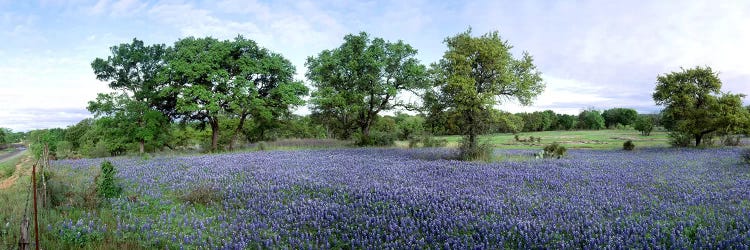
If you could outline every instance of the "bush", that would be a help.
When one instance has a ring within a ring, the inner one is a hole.
[[[741,140],[741,136],[735,135],[736,136],[728,135],[723,138],[722,139],[722,144],[725,146],[741,146],[742,144]]]
[[[633,140],[627,140],[623,145],[623,149],[629,151],[630,151],[634,150],[635,146],[635,144],[631,141]]]
[[[674,147],[686,147],[690,146],[692,138],[687,134],[679,132],[672,132],[668,134],[670,144]]]
[[[220,196],[216,190],[207,185],[199,185],[186,193],[180,196],[180,199],[185,202],[192,204],[201,204],[206,205],[220,201]]]
[[[553,142],[553,143],[544,147],[542,157],[545,158],[554,158],[559,159],[565,156],[567,152],[567,149],[563,146],[559,145],[557,142]]]
[[[492,160],[493,154],[493,148],[490,144],[486,143],[481,143],[477,144],[474,148],[469,147],[468,142],[465,138],[459,149],[460,149],[459,158],[466,161],[484,161],[488,162]]]
[[[745,163],[750,165],[750,148],[743,150],[741,154],[741,157],[744,162]]]
[[[112,163],[108,161],[104,161],[101,165],[101,173],[98,180],[97,185],[97,193],[100,197],[105,198],[111,198],[118,197],[122,192],[122,188],[116,184],[115,176],[116,172]]]
[[[64,159],[69,158],[73,156],[73,145],[71,142],[67,141],[58,141],[56,146],[55,157],[58,159]]]
[[[365,138],[361,133],[355,134],[355,141],[358,146],[392,146],[397,138],[396,133],[384,132],[375,130],[370,132],[369,138]]]
[[[433,136],[431,134],[425,133],[419,136],[410,138],[409,141],[409,147],[411,148],[416,148],[420,143],[422,147],[444,147],[447,145],[447,141],[444,139],[437,139]]]

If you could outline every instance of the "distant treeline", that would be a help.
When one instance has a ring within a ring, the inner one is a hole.
[[[42,151],[44,143],[48,145],[51,152],[58,158],[106,157],[139,152],[139,142],[131,138],[118,133],[118,126],[112,126],[111,120],[89,118],[66,128],[35,130],[25,135],[32,144],[32,151],[39,155]],[[550,110],[539,112],[513,114],[493,109],[487,115],[491,118],[488,133],[512,133],[557,130],[581,130],[613,128],[633,128],[640,119],[654,125],[659,125],[659,114],[648,114],[640,115],[633,109],[615,108],[602,111],[587,109],[577,115],[557,114]],[[250,143],[291,138],[332,138],[350,140],[358,133],[357,128],[349,128],[349,131],[342,131],[326,121],[325,117],[314,114],[303,116],[290,114],[281,118],[274,127],[260,132],[251,118],[246,127],[241,132],[241,136],[235,139],[231,133],[223,134],[218,139],[219,150],[229,150],[230,142],[234,139],[239,148]],[[447,112],[444,117],[432,117],[398,112],[393,115],[378,116],[372,127],[371,133],[376,145],[390,145],[396,140],[408,140],[426,135],[459,135],[458,129],[450,118],[451,114]],[[158,138],[145,145],[145,152],[165,151],[210,151],[212,135],[210,131],[202,128],[200,123],[172,123]],[[239,121],[235,118],[225,118],[218,125],[223,129],[230,129],[236,127]]]

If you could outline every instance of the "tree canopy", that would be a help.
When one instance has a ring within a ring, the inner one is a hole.
[[[745,96],[741,94],[721,93],[722,83],[717,74],[709,67],[698,67],[687,69],[658,76],[653,98],[657,105],[665,106],[663,113],[663,123],[666,128],[674,133],[692,137],[696,146],[700,145],[704,136],[717,132],[726,133],[741,132],[747,126],[750,115],[742,106],[741,98]]]
[[[603,111],[601,115],[604,119],[606,128],[610,128],[614,127],[619,124],[619,125],[626,126],[633,125],[638,117],[638,114],[636,110],[628,108],[614,108]]]
[[[158,76],[165,66],[165,57],[167,50],[163,44],[149,45],[144,45],[143,41],[134,38],[130,44],[121,44],[110,48],[111,55],[107,59],[97,58],[90,64],[98,80],[108,82],[109,87],[121,93],[99,94],[96,100],[89,102],[88,110],[98,117],[106,116],[115,126],[110,126],[111,133],[126,137],[117,139],[126,143],[130,140],[138,141],[140,154],[145,151],[145,144],[154,144],[165,135],[164,126],[168,121],[161,111],[168,112],[173,109],[171,101],[167,101],[159,93],[166,85],[160,80]]]
[[[337,48],[322,51],[316,56],[308,58],[306,64],[308,71],[306,75],[315,89],[310,100],[312,112],[320,114],[328,124],[334,126],[339,132],[339,137],[346,139],[350,137],[352,128],[358,128],[361,135],[360,144],[370,144],[370,129],[379,113],[400,107],[404,107],[409,104],[397,98],[403,93],[425,88],[427,84],[426,77],[426,67],[415,58],[418,51],[402,41],[392,42],[379,38],[372,38],[366,33],[362,32],[356,35],[352,34],[344,36],[344,43]]]
[[[217,150],[220,130],[220,120],[229,117],[238,117],[240,122],[235,130],[235,134],[241,131],[248,116],[253,116],[261,126],[269,126],[279,115],[288,113],[290,108],[304,103],[301,97],[307,94],[307,88],[299,81],[294,81],[295,68],[288,60],[257,45],[254,41],[239,36],[232,40],[220,41],[211,37],[201,38],[187,37],[176,42],[168,59],[168,63],[171,88],[168,93],[176,97],[176,113],[183,121],[195,121],[210,126],[212,132],[211,141],[211,151]]]
[[[461,133],[466,136],[466,141],[462,155],[466,158],[473,158],[471,151],[475,151],[477,147],[477,136],[485,131],[484,124],[492,107],[504,100],[514,99],[523,105],[529,105],[544,89],[541,74],[533,63],[533,58],[525,51],[520,58],[515,58],[510,51],[512,47],[507,41],[502,40],[497,31],[487,33],[478,37],[472,37],[470,29],[451,37],[446,38],[445,42],[448,48],[440,61],[432,66],[432,78],[437,91],[433,94],[436,101],[429,103],[439,106],[438,111],[445,109],[454,109],[458,112],[457,122],[462,129]]]

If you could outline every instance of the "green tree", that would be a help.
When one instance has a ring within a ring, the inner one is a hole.
[[[99,129],[108,131],[99,135],[107,139],[102,140],[109,142],[108,148],[113,155],[121,154],[128,150],[131,143],[137,143],[139,152],[144,153],[147,147],[151,150],[159,148],[166,143],[169,132],[169,122],[168,118],[158,111],[148,106],[147,103],[135,100],[129,95],[125,93],[116,94],[118,93],[102,94],[100,93],[95,101],[89,101],[88,110],[101,119],[96,121],[102,125]]]
[[[589,109],[581,112],[578,117],[578,126],[582,129],[597,130],[605,128],[605,121],[601,114],[598,110]]]
[[[393,43],[380,38],[371,39],[367,33],[363,32],[357,35],[351,34],[344,36],[344,43],[337,48],[320,52],[317,56],[308,58],[306,64],[308,71],[306,75],[316,89],[311,96],[312,112],[328,117],[327,122],[335,122],[337,128],[343,132],[339,137],[346,139],[351,135],[350,129],[355,127],[359,129],[362,135],[361,144],[370,144],[370,129],[379,113],[409,105],[396,98],[404,92],[413,91],[427,87],[426,74],[426,68],[415,57],[418,51],[402,41]]]
[[[308,94],[308,88],[300,81],[295,81],[294,77],[296,70],[293,64],[281,55],[258,46],[254,41],[238,36],[231,43],[229,71],[231,78],[229,91],[231,100],[229,107],[230,114],[239,120],[228,146],[231,151],[237,136],[244,128],[247,117],[253,119],[253,126],[251,130],[258,140],[266,139],[265,132],[281,126],[281,119],[291,115],[291,109],[305,103],[302,97]]]
[[[634,124],[634,128],[638,131],[639,131],[645,136],[649,136],[651,132],[652,132],[654,127],[654,123],[652,117],[648,116],[639,116],[636,120]]]
[[[239,119],[234,130],[231,141],[235,139],[237,134],[244,129],[246,118],[253,118],[261,134],[272,127],[278,117],[289,113],[290,108],[304,103],[301,97],[307,93],[307,89],[301,82],[293,80],[295,70],[292,64],[281,56],[258,46],[254,41],[239,36],[232,40],[219,41],[213,38],[198,38],[188,37],[175,42],[174,47],[168,58],[169,75],[172,87],[168,90],[167,95],[176,96],[176,114],[182,121],[197,121],[201,128],[209,126],[211,130],[211,151],[217,151],[220,135],[220,119],[235,118]]]
[[[0,146],[2,146],[10,141],[8,139],[7,137],[9,136],[9,133],[5,131],[7,130],[4,128],[0,128]]]
[[[555,128],[557,130],[571,130],[575,128],[577,124],[578,120],[577,116],[565,114],[558,114],[555,116],[557,116]]]
[[[171,110],[170,101],[159,95],[160,91],[168,86],[159,76],[165,65],[165,56],[167,52],[165,45],[161,44],[147,46],[140,40],[134,38],[130,44],[121,44],[110,48],[111,55],[107,59],[97,58],[90,64],[98,80],[107,81],[110,88],[120,91],[120,94],[100,94],[95,101],[89,102],[88,110],[98,117],[105,116],[116,117],[120,119],[129,119],[118,122],[135,124],[135,126],[120,126],[120,128],[133,130],[121,132],[129,135],[139,143],[139,153],[144,153],[146,143],[152,143],[154,139],[164,134],[162,130],[165,126],[150,124],[157,120],[163,120],[156,109]],[[101,101],[113,101],[125,103],[96,103]]]
[[[683,69],[679,72],[675,72],[657,76],[657,83],[653,98],[657,105],[664,106],[662,122],[667,129],[673,132],[689,136],[694,140],[696,146],[701,145],[703,137],[716,132],[729,133],[739,132],[748,118],[748,111],[742,108],[741,98],[745,96],[741,94],[721,93],[721,82],[717,74],[709,67],[698,67],[688,69]]]
[[[492,119],[497,129],[493,129],[493,132],[506,133],[518,133],[522,131],[524,127],[524,119],[520,116],[511,113],[498,110],[492,108]]]
[[[486,128],[483,124],[488,110],[503,100],[516,99],[521,105],[529,105],[544,89],[541,74],[533,63],[532,57],[525,51],[520,58],[514,58],[510,51],[512,47],[508,42],[501,39],[497,31],[487,33],[479,37],[472,37],[470,29],[445,40],[448,48],[440,61],[433,66],[435,86],[439,91],[436,95],[442,107],[455,110],[458,114],[457,121],[465,138],[462,148],[462,156],[466,159],[474,159],[477,155],[472,152],[477,152],[477,136],[485,132]]]
[[[625,126],[633,125],[638,117],[638,114],[636,110],[627,108],[613,108],[603,111],[602,116],[605,121],[605,126],[608,128],[612,128],[619,124]]]

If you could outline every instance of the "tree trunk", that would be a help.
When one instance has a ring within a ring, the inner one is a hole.
[[[145,148],[145,143],[144,139],[140,139],[139,142],[139,151],[141,155],[144,154]]]
[[[696,141],[695,145],[696,147],[700,145],[701,144],[702,136],[704,135],[700,134],[696,134],[695,137],[695,141]]]
[[[372,144],[370,137],[370,125],[366,123],[362,129],[363,142],[364,142],[368,145]]]
[[[218,147],[219,127],[219,125],[218,120],[214,119],[211,119],[210,123],[212,131],[211,151],[214,152],[216,152]]]
[[[242,115],[237,127],[236,127],[229,144],[229,150],[232,151],[234,150],[233,146],[236,140],[237,136],[241,131],[244,126],[244,123],[246,119],[247,115],[248,114],[244,114]]]

